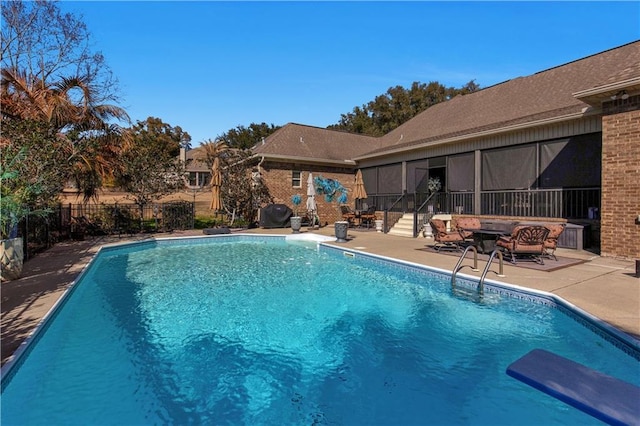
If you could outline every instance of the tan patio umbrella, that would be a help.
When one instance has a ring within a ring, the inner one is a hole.
[[[354,199],[366,199],[368,196],[365,189],[361,170],[359,168],[358,170],[355,179],[355,186],[353,194]]]
[[[215,212],[221,210],[222,210],[222,203],[220,191],[222,180],[220,168],[220,161],[217,156],[214,160],[212,168],[211,188],[212,192],[212,198],[210,206],[210,209]]]

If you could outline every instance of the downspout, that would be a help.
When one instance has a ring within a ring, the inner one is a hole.
[[[262,174],[261,166],[265,159],[264,155],[263,155],[257,166],[258,174],[261,178]],[[261,208],[258,208],[257,216],[257,220],[259,224],[261,221]],[[263,144],[264,142],[264,137],[263,139]]]

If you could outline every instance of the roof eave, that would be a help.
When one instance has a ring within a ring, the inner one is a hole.
[[[640,76],[633,78],[584,90],[571,94],[576,98],[592,106],[600,106],[602,102],[612,100],[620,91],[624,90],[632,92],[640,92]]]
[[[366,155],[354,157],[354,161],[368,160],[387,156],[431,147],[446,144],[458,142],[485,137],[518,131],[541,126],[577,119],[599,113],[600,111],[586,106],[582,111],[555,117],[502,127],[495,129],[466,134],[438,140],[386,150],[372,155]]]
[[[256,159],[274,160],[290,163],[299,163],[321,165],[333,165],[345,167],[355,167],[355,161],[350,159],[339,160],[323,159],[318,159],[306,157],[282,155],[283,154],[259,153],[256,153],[251,156]]]

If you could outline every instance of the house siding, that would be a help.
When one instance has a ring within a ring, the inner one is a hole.
[[[355,170],[330,167],[316,167],[306,164],[302,164],[279,162],[266,162],[261,166],[260,173],[269,190],[275,204],[283,204],[295,210],[291,199],[296,193],[302,197],[302,203],[298,208],[300,214],[307,211],[305,205],[307,197],[307,181],[309,173],[313,173],[314,177],[321,176],[328,179],[338,180],[348,191],[349,195],[347,204],[354,206],[352,195],[355,179]],[[320,224],[331,223],[342,219],[337,202],[327,203],[323,195],[317,194],[316,199]],[[293,170],[302,172],[302,181],[300,189],[292,187],[292,174]]]
[[[359,161],[359,166],[363,168],[384,165],[397,162],[417,160],[428,158],[502,147],[510,146],[597,132],[602,130],[600,116],[594,115],[566,122],[533,128],[515,132],[500,134],[479,138],[474,138],[462,141],[448,142],[418,149],[410,152],[403,152],[373,159],[363,159]]]
[[[628,111],[606,115],[602,118],[603,137],[602,158],[601,240],[601,256],[640,259],[640,225],[636,222],[640,213],[640,131],[640,110]]]

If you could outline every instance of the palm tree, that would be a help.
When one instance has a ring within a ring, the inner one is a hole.
[[[225,155],[225,153],[232,149],[223,141],[215,141],[208,139],[201,144],[205,152],[205,161],[208,167],[212,167],[215,159],[218,158],[223,162]]]
[[[68,178],[75,180],[84,195],[85,201],[94,196],[104,179],[112,176],[113,165],[117,158],[125,136],[120,126],[113,124],[112,120],[130,120],[125,110],[115,105],[96,104],[93,100],[95,94],[93,89],[86,79],[81,77],[62,78],[59,82],[48,84],[39,79],[28,79],[25,73],[15,70],[3,69],[1,73],[2,79],[1,100],[2,120],[30,120],[44,124],[48,134],[58,141],[55,149],[64,152],[67,164],[56,164],[61,168],[69,167]]]

